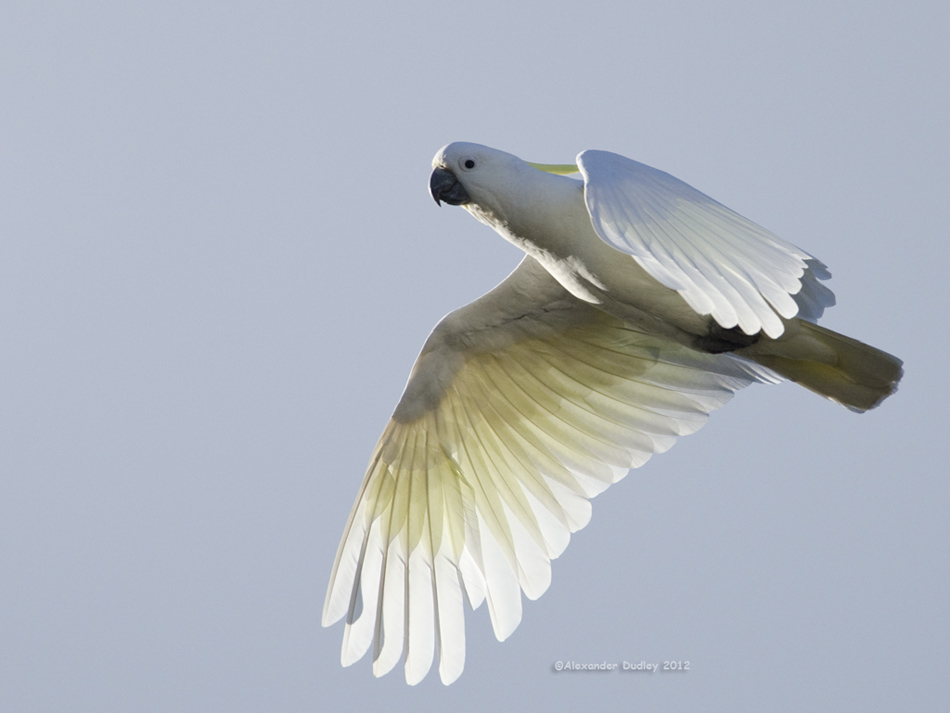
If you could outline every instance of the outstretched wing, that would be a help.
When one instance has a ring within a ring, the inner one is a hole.
[[[475,608],[487,600],[495,635],[503,641],[521,620],[521,590],[531,600],[543,594],[550,582],[550,561],[565,549],[571,534],[590,520],[590,499],[684,435],[697,430],[712,411],[753,380],[770,380],[766,371],[727,355],[702,354],[633,330],[569,294],[530,256],[499,286],[475,302],[447,316],[433,331],[419,356],[403,396],[376,447],[340,544],[322,616],[325,627],[346,616],[342,664],[353,664],[374,644],[374,674],[386,674],[404,655],[406,680],[415,684],[427,674],[437,650],[443,683],[455,681],[464,665],[464,598]]]
[[[740,327],[747,335],[762,332],[775,339],[785,331],[780,318],[793,318],[802,307],[802,318],[812,319],[835,301],[831,292],[817,281],[829,277],[824,265],[807,253],[738,214],[671,175],[613,153],[589,150],[579,154],[577,161],[585,182],[585,196],[592,223],[599,236],[611,246],[632,255],[647,272],[667,287],[677,290],[697,313],[710,315],[724,328]]]

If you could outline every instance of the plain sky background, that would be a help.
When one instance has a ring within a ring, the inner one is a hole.
[[[950,6],[945,2],[415,2],[13,2],[0,6],[0,710],[13,712],[332,711],[635,710],[938,711],[950,700],[950,552],[947,399],[950,248]],[[468,656],[462,679],[446,689],[435,672],[411,689],[398,669],[377,681],[367,658],[344,670],[338,661],[343,625],[323,630],[318,623],[335,550],[373,445],[395,405],[419,348],[437,319],[495,286],[518,262],[519,252],[459,209],[436,206],[426,192],[431,156],[450,140],[479,141],[539,162],[569,162],[583,148],[607,148],[670,172],[826,261],[839,302],[822,323],[903,357],[907,374],[896,397],[861,417],[791,385],[748,388],[693,435],[595,499],[593,519],[554,564],[552,585],[505,644],[494,641],[485,607],[467,616]],[[555,673],[555,661],[690,661],[687,674]]]

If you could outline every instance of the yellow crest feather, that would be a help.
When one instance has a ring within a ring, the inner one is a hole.
[[[578,167],[574,164],[549,164],[526,162],[531,166],[536,169],[544,172],[559,175],[568,175],[578,173],[579,171]]]

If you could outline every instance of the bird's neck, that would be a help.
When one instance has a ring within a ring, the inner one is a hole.
[[[582,182],[569,177],[553,175],[530,169],[518,183],[497,194],[501,198],[465,206],[471,214],[527,253],[537,257],[539,253],[567,254],[576,242],[578,232],[592,230],[584,199]]]

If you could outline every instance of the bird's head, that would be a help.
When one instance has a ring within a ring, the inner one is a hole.
[[[456,142],[443,147],[433,159],[433,169],[429,183],[430,193],[438,205],[444,202],[451,205],[468,205],[474,203],[488,209],[492,195],[496,195],[512,173],[517,171],[522,161],[513,155],[477,144],[465,142]]]
[[[522,203],[526,194],[534,192],[543,175],[577,172],[576,165],[559,165],[531,164],[509,153],[478,144],[466,142],[456,142],[443,147],[433,159],[429,186],[431,195],[436,202],[463,206],[481,220],[494,225],[498,220],[505,221],[511,211],[508,203],[514,200]]]

